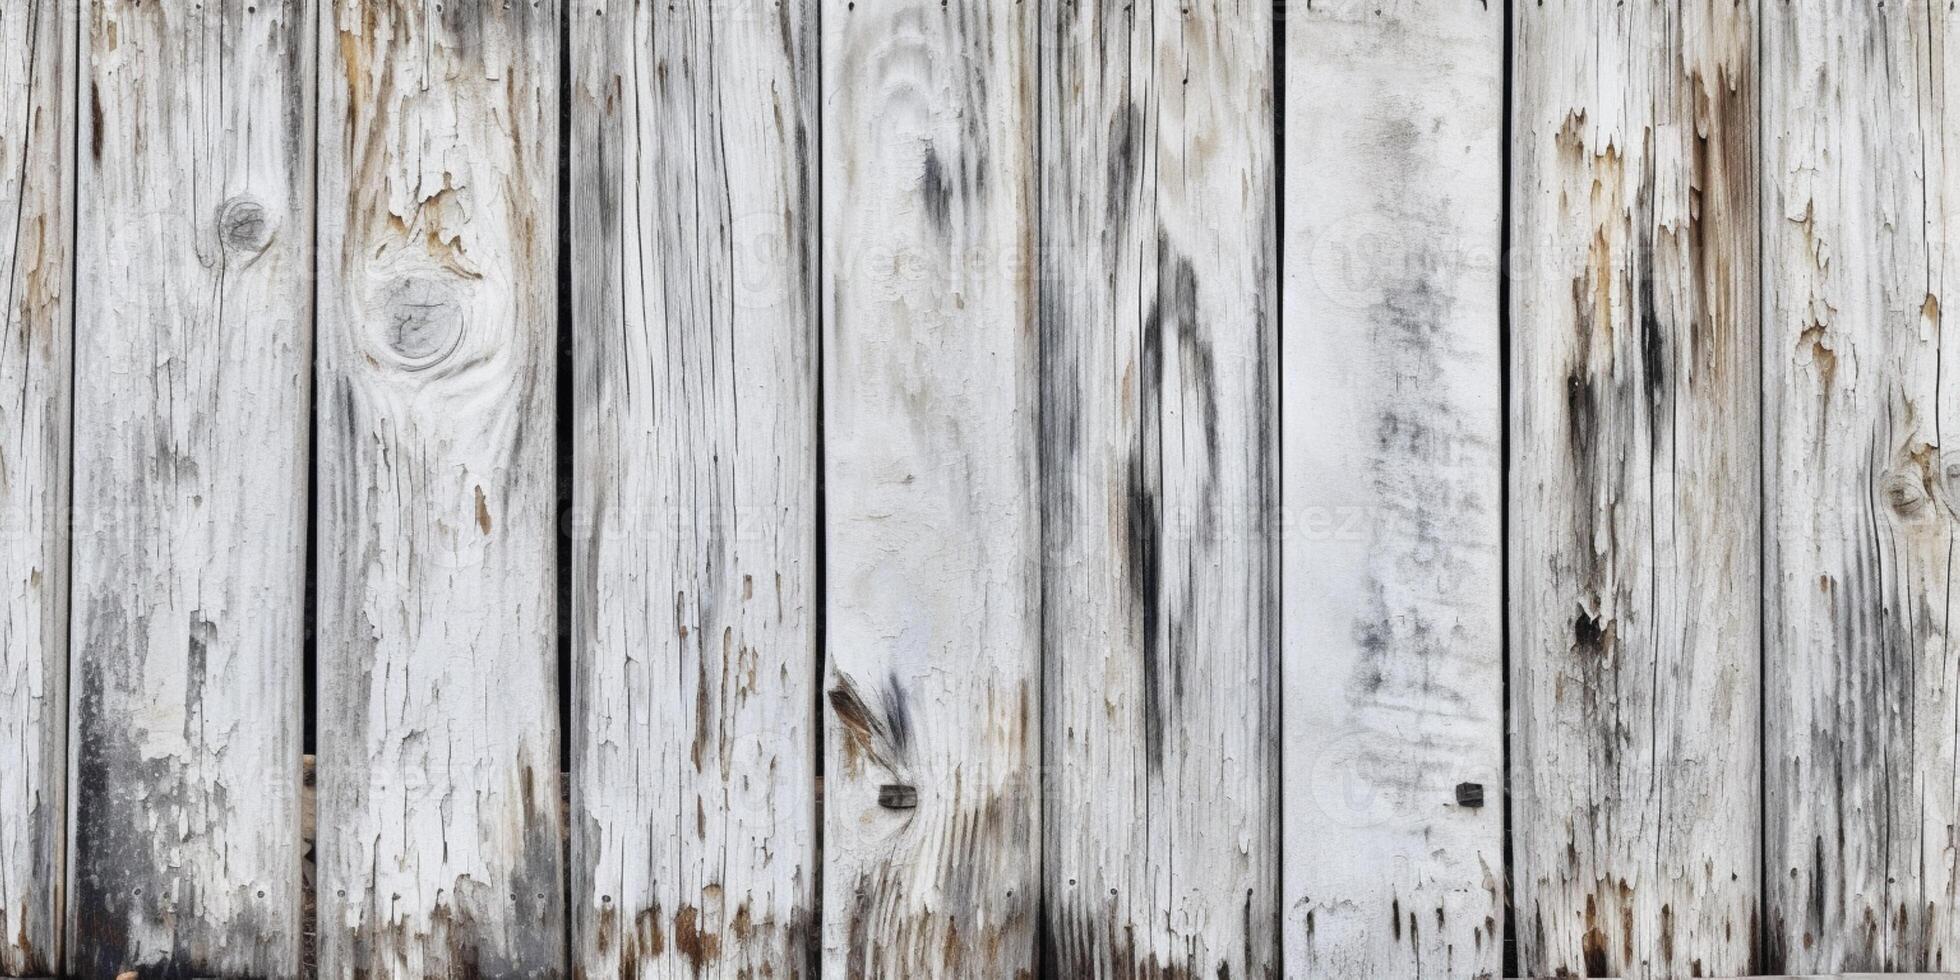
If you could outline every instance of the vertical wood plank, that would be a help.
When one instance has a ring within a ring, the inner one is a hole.
[[[1960,669],[1951,629],[1960,457],[1943,445],[1943,420],[1956,409],[1954,385],[1944,379],[1944,270],[1960,188],[1960,127],[1944,118],[1955,78],[1948,3],[1769,4],[1763,27],[1764,248],[1766,463],[1766,662],[1768,943],[1772,967],[1793,972],[1952,970],[1960,960],[1960,859],[1954,848]]]
[[[1496,977],[1503,967],[1502,409],[1498,303],[1504,108],[1504,5],[1426,1],[1386,6],[1341,3],[1288,6],[1285,28],[1287,80],[1283,467],[1285,662],[1284,929],[1288,977]]]
[[[320,446],[318,461],[320,971],[335,976],[553,976],[565,972],[556,654],[554,425],[560,5],[554,0],[472,3],[336,0],[320,7],[331,54],[323,78],[320,138]]]
[[[57,0],[26,0],[0,8],[0,209],[0,258],[5,292],[0,294],[0,390],[10,393],[0,406],[0,564],[0,759],[0,907],[0,975],[54,974],[58,967],[65,828],[69,442],[70,377],[72,349],[72,270],[77,8]]]
[[[1249,0],[1049,3],[1043,6],[1041,395],[1045,790],[1046,970],[1061,976],[1277,976],[1277,547],[1270,522],[1276,508],[1276,245],[1271,6]]]
[[[825,742],[824,971],[827,976],[1032,976],[1039,881],[1039,809],[1035,764],[1039,748],[1034,185],[1036,126],[1035,4],[978,0],[894,0],[823,8],[823,232],[826,275],[824,370],[828,680]]]
[[[66,963],[78,975],[293,975],[299,962],[303,603],[311,320],[313,20],[303,0],[188,5],[94,0],[85,9],[84,90],[89,116],[79,167],[74,485],[72,878]]]
[[[587,976],[804,976],[815,938],[817,669],[814,624],[816,478],[815,1],[612,0],[583,8],[573,20],[572,206],[577,518],[573,557],[575,958]]]
[[[1759,925],[1759,363],[1755,3],[1640,0],[1623,4],[1557,3],[1516,5],[1513,227],[1511,548],[1513,825],[1519,971],[1524,975],[1719,976],[1751,974]]]

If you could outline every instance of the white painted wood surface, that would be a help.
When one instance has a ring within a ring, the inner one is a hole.
[[[823,966],[825,976],[1012,977],[1032,973],[1039,896],[1039,585],[1036,477],[1035,143],[1038,120],[1034,5],[983,0],[896,0],[826,6],[822,12],[823,233],[827,639]]]
[[[319,133],[320,441],[315,468],[318,515],[320,971],[335,976],[550,976],[565,973],[556,652],[554,423],[560,7],[556,0],[442,4],[336,0],[319,6],[325,38]]]
[[[1960,949],[1960,663],[1948,638],[1960,457],[1945,450],[1944,277],[1960,128],[1946,121],[1951,9],[1933,0],[1258,4],[1235,0],[448,0],[9,0],[0,13],[0,845],[0,973],[292,976],[301,973],[301,663],[308,506],[317,508],[320,970],[327,976],[1497,976],[1509,873],[1520,973],[1644,977],[1946,968]],[[1509,365],[1501,364],[1499,229],[1512,235]],[[560,733],[560,615],[570,615],[571,730]],[[559,400],[560,302],[570,299],[576,352]],[[557,598],[560,521],[569,523],[569,605]],[[576,789],[560,812],[561,733]]]
[[[1763,26],[1764,391],[1766,415],[1766,705],[1768,930],[1771,966],[1792,971],[1935,969],[1960,965],[1960,859],[1953,847],[1960,800],[1955,778],[1960,659],[1951,633],[1960,457],[1944,446],[1944,423],[1960,395],[1944,366],[1944,266],[1955,239],[1960,186],[1960,124],[1945,119],[1960,57],[1949,49],[1952,12],[1946,3],[1825,3],[1768,5]]]
[[[70,368],[72,330],[72,261],[77,17],[73,5],[52,0],[25,0],[0,7],[0,262],[0,313],[5,325],[0,341],[0,422],[0,592],[0,776],[0,976],[52,973],[59,958],[66,768],[67,597]]]
[[[1287,77],[1282,530],[1284,631],[1284,943],[1287,975],[1311,977],[1495,977],[1503,968],[1502,402],[1498,276],[1503,179],[1504,13],[1502,5],[1427,1],[1386,7],[1338,3],[1289,7],[1285,33]]]
[[[1520,973],[1630,976],[1735,975],[1752,972],[1759,929],[1759,353],[1754,3],[1518,4],[1514,9],[1510,479],[1511,761],[1516,928]]]
[[[299,820],[304,571],[311,324],[313,21],[302,1],[164,6],[124,0],[83,3],[82,79],[89,116],[79,149],[74,433],[72,806],[68,970],[93,977],[140,969],[177,975],[288,975],[299,968]]]
[[[1277,495],[1277,284],[1272,22],[1264,5],[1227,0],[1046,4],[1042,54],[1040,397],[1043,544],[1045,969],[1058,976],[1277,976],[1277,543],[1271,526]]]
[[[780,11],[700,0],[610,0],[573,19],[572,199],[575,451],[572,603],[574,678],[573,956],[587,976],[805,976],[816,937],[818,669],[816,655],[816,2],[788,0]]]

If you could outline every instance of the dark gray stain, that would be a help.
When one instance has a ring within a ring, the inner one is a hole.
[[[877,707],[873,706],[848,676],[840,676],[828,694],[829,704],[842,730],[846,753],[858,752],[874,764],[895,775],[908,771],[911,735],[908,703],[896,676],[889,676],[877,694]]]
[[[276,964],[297,938],[277,924],[284,918],[269,907],[246,909],[218,930],[178,911],[198,907],[198,869],[166,869],[156,866],[154,818],[193,808],[224,807],[224,800],[194,793],[178,760],[147,757],[122,719],[103,712],[135,696],[143,684],[137,658],[122,644],[148,633],[143,621],[129,619],[117,598],[96,596],[86,602],[78,661],[80,689],[76,703],[76,794],[72,926],[67,945],[71,974],[110,977],[133,973],[144,980],[177,980],[226,974],[225,964],[247,960]],[[168,948],[147,950],[139,961],[131,935],[139,922],[145,934],[171,936]],[[193,625],[192,669],[202,669],[200,650],[209,641],[208,631]],[[199,713],[193,702],[188,715]]]
[[[950,235],[951,227],[951,202],[953,189],[948,182],[948,177],[936,147],[928,143],[925,150],[921,180],[921,191],[928,219],[934,230],[943,237]]]
[[[1135,454],[1129,459],[1125,519],[1129,587],[1142,624],[1140,653],[1143,683],[1143,718],[1146,761],[1154,772],[1162,769],[1165,711],[1161,675],[1161,611],[1162,583],[1160,526],[1155,486],[1157,473],[1146,469],[1146,460]]]
[[[1111,121],[1108,142],[1107,177],[1105,187],[1105,208],[1109,235],[1112,241],[1121,241],[1125,238],[1131,217],[1132,203],[1139,191],[1139,180],[1142,164],[1140,147],[1144,128],[1140,109],[1135,103],[1126,100]]]

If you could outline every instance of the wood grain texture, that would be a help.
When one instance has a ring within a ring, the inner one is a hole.
[[[1277,259],[1271,8],[1249,0],[1046,3],[1042,86],[1040,384],[1043,589],[1046,940],[1044,972],[1068,977],[1277,976],[1277,709],[1276,374]]]
[[[1766,454],[1766,708],[1768,932],[1771,967],[1799,972],[1850,970],[1951,970],[1960,964],[1960,861],[1953,834],[1960,803],[1960,652],[1951,629],[1960,457],[1944,446],[1943,421],[1960,406],[1944,371],[1944,264],[1955,241],[1960,125],[1945,118],[1956,80],[1948,3],[1826,3],[1767,5],[1762,53]]]
[[[573,22],[572,194],[576,528],[573,548],[574,748],[573,887],[576,962],[586,976],[805,976],[815,941],[817,672],[815,639],[816,395],[816,3],[613,0],[582,10]]]
[[[320,444],[317,462],[319,633],[320,968],[323,974],[406,977],[555,976],[565,973],[556,652],[554,427],[560,11],[556,0],[485,3],[337,0],[320,6],[325,44],[320,124]]]
[[[1530,975],[1723,976],[1751,974],[1759,927],[1759,362],[1755,3],[1725,0],[1522,4],[1515,7],[1510,557],[1512,786],[1519,973]]]
[[[1340,3],[1289,7],[1285,33],[1287,73],[1283,471],[1285,656],[1284,945],[1289,977],[1496,977],[1503,967],[1502,405],[1498,294],[1504,111],[1504,6],[1426,0],[1383,7]]]
[[[826,4],[822,27],[825,453],[828,670],[825,746],[824,975],[902,977],[1032,976],[1039,891],[1038,566],[1034,174],[1037,115],[1033,4],[974,0]]]
[[[0,9],[0,212],[0,392],[0,528],[0,960],[0,975],[48,974],[57,970],[64,859],[66,764],[69,423],[73,298],[72,273],[77,10],[73,5],[50,0],[23,0]]]
[[[72,847],[67,969],[88,976],[290,975],[298,970],[303,618],[311,319],[313,19],[301,0],[189,5],[100,0],[83,5],[83,85],[90,121],[80,150],[74,442]]]

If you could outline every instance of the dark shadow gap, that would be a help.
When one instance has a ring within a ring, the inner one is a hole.
[[[301,874],[301,953],[303,974],[314,975],[318,966],[319,928],[317,900],[319,839],[318,800],[319,691],[318,580],[320,494],[324,483],[318,476],[318,453],[321,442],[321,415],[319,411],[319,365],[321,348],[319,215],[321,211],[319,185],[320,163],[320,96],[327,53],[317,23],[312,33],[314,68],[312,89],[311,258],[309,289],[311,344],[307,383],[308,441],[305,477],[308,484],[303,562],[302,661],[302,755],[298,786],[302,826],[313,828],[309,839],[302,839]],[[305,764],[305,756],[316,760],[310,767]]]
[[[1275,221],[1273,225],[1274,322],[1270,353],[1276,366],[1273,388],[1274,434],[1284,434],[1286,416],[1283,365],[1285,327],[1286,131],[1286,20],[1288,0],[1274,0],[1271,24],[1271,52]],[[1268,598],[1275,648],[1267,654],[1274,659],[1267,698],[1272,737],[1271,804],[1276,866],[1273,909],[1274,963],[1285,970],[1286,849],[1284,816],[1285,764],[1284,629],[1278,606],[1285,595],[1285,537],[1280,533],[1272,546],[1273,586]],[[1276,444],[1265,447],[1273,454],[1277,513],[1267,515],[1266,525],[1269,536],[1288,525],[1282,518],[1285,510],[1285,457]]]
[[[1513,448],[1510,421],[1513,416],[1511,290],[1513,271],[1512,197],[1514,116],[1515,16],[1514,0],[1505,0],[1502,46],[1502,118],[1500,132],[1500,207],[1498,296],[1500,405],[1504,413],[1499,438],[1502,466],[1500,492],[1500,575],[1502,603],[1500,625],[1502,777],[1504,789],[1502,829],[1503,893],[1503,976],[1520,976],[1515,895],[1513,833],[1516,805],[1512,761],[1512,635],[1509,599],[1512,593],[1511,568],[1511,469]]]
[[[77,659],[73,643],[74,512],[75,402],[78,363],[80,359],[80,327],[75,293],[79,291],[81,153],[82,149],[82,89],[89,75],[85,51],[87,37],[79,4],[67,10],[73,18],[73,98],[68,108],[74,138],[69,161],[69,297],[65,311],[68,323],[69,371],[66,401],[68,420],[61,518],[66,518],[63,597],[60,619],[65,671],[63,698],[63,767],[59,854],[54,871],[63,877],[63,887],[57,887],[53,910],[55,942],[45,965],[50,971],[61,972],[69,968],[67,942],[69,930],[72,874],[74,813],[79,794],[67,778],[76,750],[74,709]]]
[[[816,213],[804,226],[813,230],[813,240],[803,241],[805,269],[815,266],[810,293],[805,299],[811,311],[813,337],[812,420],[814,494],[812,524],[812,711],[813,794],[811,923],[807,939],[806,976],[821,977],[825,924],[825,839],[827,830],[824,791],[828,704],[825,697],[828,669],[827,621],[828,605],[828,541],[825,426],[825,333],[827,326],[824,301],[827,270],[824,245],[827,214],[824,200],[825,117],[821,95],[824,83],[823,2],[808,0],[813,8],[808,25],[811,35],[807,42],[813,65],[805,73],[813,134],[814,156],[805,161],[806,200]]]
[[[558,504],[554,524],[556,598],[558,607],[557,632],[558,721],[560,728],[560,773],[569,774],[571,755],[571,622],[570,562],[572,554],[574,413],[572,382],[573,311],[572,292],[570,143],[571,123],[571,75],[570,18],[572,5],[568,2],[560,14],[559,115],[556,258],[557,318],[555,381],[555,447],[554,468]]]
[[[574,457],[575,441],[573,375],[574,314],[572,298],[571,199],[572,70],[571,17],[576,3],[564,0],[559,12],[558,107],[556,237],[557,321],[554,390],[554,468],[558,501],[553,521],[555,593],[557,613],[556,643],[557,711],[559,746],[558,803],[566,817],[561,827],[560,854],[563,872],[560,876],[563,938],[567,969],[578,962],[575,946],[570,801],[572,791],[571,764],[576,730],[573,726],[573,678],[571,564],[574,527]]]
[[[1034,410],[1034,444],[1037,577],[1035,584],[1036,662],[1032,682],[1035,693],[1035,809],[1037,833],[1033,846],[1035,873],[1035,917],[1030,961],[1040,977],[1059,976],[1059,958],[1053,944],[1048,867],[1051,856],[1051,815],[1047,787],[1051,701],[1046,692],[1051,654],[1047,594],[1053,556],[1049,551],[1049,489],[1052,477],[1047,446],[1049,420],[1047,411],[1050,371],[1047,360],[1049,268],[1051,256],[1045,221],[1047,179],[1046,154],[1048,63],[1046,38],[1059,43],[1067,28],[1063,13],[1050,22],[1047,5],[1040,5],[1034,13],[1034,92],[1032,222],[1035,245],[1034,288],[1036,391]]]
[[[1766,249],[1762,184],[1764,88],[1761,84],[1762,73],[1759,67],[1751,76],[1758,81],[1754,100],[1755,136],[1750,172],[1756,175],[1759,184],[1756,205],[1757,243],[1756,262],[1758,431],[1758,726],[1758,842],[1757,926],[1755,930],[1754,973],[1784,973],[1785,965],[1771,932],[1768,818],[1769,769],[1768,722],[1769,619],[1767,579],[1768,523],[1768,485],[1762,450],[1771,444],[1762,347],[1767,337],[1767,310],[1763,301],[1766,283],[1765,261]],[[1763,17],[1755,18],[1755,55],[1760,66],[1763,43]]]

